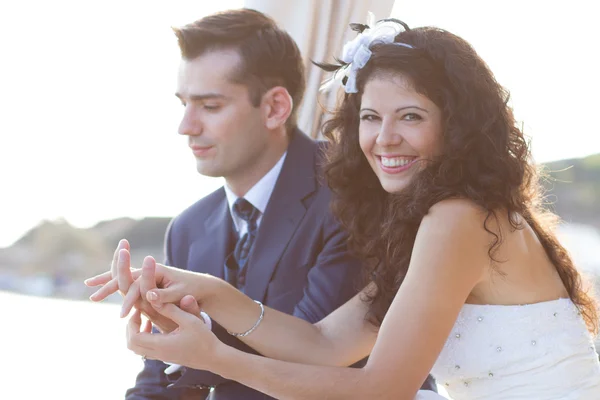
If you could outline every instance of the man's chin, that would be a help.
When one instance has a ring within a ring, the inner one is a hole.
[[[214,166],[208,166],[205,162],[197,161],[197,163],[196,168],[198,173],[204,176],[218,178],[223,176],[222,172],[217,168],[212,167]]]

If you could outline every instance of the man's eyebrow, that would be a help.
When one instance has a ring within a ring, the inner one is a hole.
[[[175,93],[175,96],[182,100],[186,98],[193,101],[199,101],[213,99],[225,99],[228,97],[227,96],[217,93],[194,94],[187,96],[187,97],[179,93]]]

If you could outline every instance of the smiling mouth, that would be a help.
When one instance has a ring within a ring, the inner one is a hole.
[[[381,169],[387,173],[399,173],[407,170],[411,168],[418,161],[418,157],[414,156],[407,157],[407,156],[388,157],[384,156],[376,156]]]

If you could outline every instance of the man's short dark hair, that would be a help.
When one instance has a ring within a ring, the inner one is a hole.
[[[191,60],[209,51],[231,49],[238,52],[242,61],[235,75],[231,77],[232,81],[246,85],[249,91],[251,102],[256,108],[265,92],[277,85],[286,88],[293,100],[293,109],[287,124],[287,128],[295,128],[297,121],[297,111],[302,100],[305,88],[304,64],[297,45],[289,33],[279,28],[274,20],[262,13],[251,9],[236,9],[216,13],[179,28],[175,28],[183,60]]]

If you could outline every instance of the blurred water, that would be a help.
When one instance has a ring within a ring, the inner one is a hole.
[[[600,232],[592,226],[583,224],[568,223],[561,226],[558,231],[559,240],[565,246],[572,256],[575,263],[579,269],[587,273],[595,274],[600,277]]]
[[[100,400],[123,398],[125,390],[133,384],[137,373],[142,367],[142,360],[126,349],[125,340],[125,320],[118,319],[119,306],[112,304],[98,304],[19,295],[0,291],[0,302],[2,313],[2,325],[0,329],[0,341],[2,360],[0,364],[0,381],[3,385],[1,399],[29,400],[50,399],[73,400],[77,399]]]

